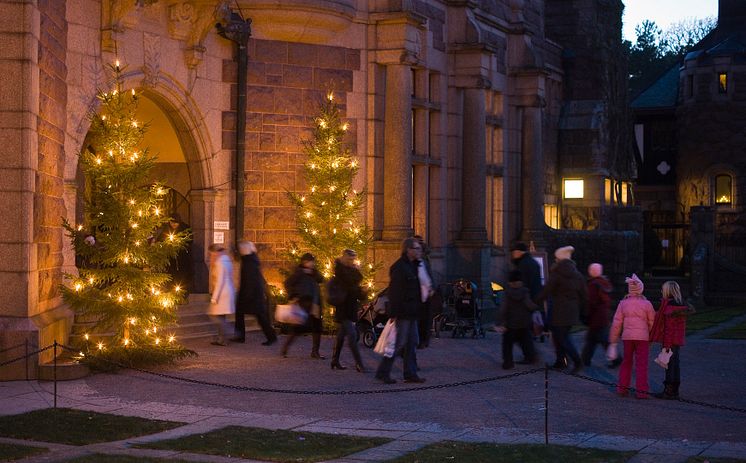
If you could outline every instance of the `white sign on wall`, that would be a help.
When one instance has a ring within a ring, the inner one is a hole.
[[[213,243],[218,244],[224,244],[224,232],[214,232],[213,237]]]
[[[212,227],[216,230],[229,230],[229,221],[214,221],[214,227]]]

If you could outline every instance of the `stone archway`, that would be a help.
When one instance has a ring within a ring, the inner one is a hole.
[[[175,206],[192,230],[193,238],[190,251],[192,275],[191,290],[197,293],[206,293],[208,288],[207,248],[211,242],[211,229],[216,201],[218,194],[213,188],[212,174],[210,169],[211,149],[208,132],[196,104],[181,92],[178,85],[163,78],[156,87],[140,87],[142,73],[132,73],[124,77],[124,88],[133,88],[142,95],[139,111],[144,121],[153,121],[150,139],[146,138],[144,145],[156,143],[154,151],[164,153],[153,172],[153,180],[157,180],[174,189]],[[67,189],[66,202],[69,219],[77,218],[81,205],[78,199],[82,187],[80,176],[72,169],[68,169]],[[65,267],[70,270],[74,265],[74,256],[69,253],[65,257]],[[85,148],[85,138],[77,151]],[[152,134],[153,129],[159,131],[159,135]]]

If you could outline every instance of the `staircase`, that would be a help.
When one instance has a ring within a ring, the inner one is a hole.
[[[656,305],[660,300],[662,296],[661,292],[663,283],[667,281],[674,281],[678,283],[681,289],[682,296],[686,301],[691,295],[691,286],[689,278],[680,275],[676,276],[653,275],[644,277],[641,278],[645,286],[644,291],[644,296]]]

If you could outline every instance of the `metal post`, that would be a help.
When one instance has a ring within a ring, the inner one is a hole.
[[[29,381],[29,349],[28,338],[26,338],[25,341],[25,371],[26,381]]]
[[[548,422],[549,396],[549,365],[545,364],[544,374],[545,378],[544,385],[544,425],[545,441],[545,445],[549,445]]]
[[[57,409],[57,344],[56,338],[54,341],[53,348],[54,351],[53,368],[54,394],[54,408]]]

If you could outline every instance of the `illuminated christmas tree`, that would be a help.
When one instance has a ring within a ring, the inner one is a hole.
[[[70,283],[61,287],[63,300],[79,314],[96,321],[95,329],[85,334],[81,352],[91,362],[105,358],[127,364],[159,363],[194,354],[177,344],[174,336],[164,329],[176,321],[175,307],[184,300],[185,292],[179,282],[172,282],[170,275],[164,272],[168,264],[190,240],[189,231],[169,233],[166,225],[170,218],[162,205],[169,188],[148,181],[156,157],[140,146],[148,126],[135,118],[138,100],[135,90],[127,91],[123,88],[120,67],[118,62],[111,68],[114,74],[114,88],[107,92],[99,92],[100,106],[98,112],[89,116],[91,123],[88,144],[79,155],[79,163],[86,180],[84,222],[78,225],[63,222],[80,262],[78,275],[65,275]],[[106,337],[93,333],[110,333]]]
[[[304,167],[304,175],[308,190],[302,193],[289,193],[290,198],[296,209],[296,224],[301,243],[292,243],[289,250],[289,259],[296,261],[301,254],[309,252],[316,256],[318,268],[327,279],[332,276],[334,269],[334,259],[340,256],[344,249],[352,249],[358,253],[365,283],[370,290],[369,296],[373,297],[373,277],[375,265],[366,262],[367,250],[372,237],[365,223],[360,221],[360,214],[366,192],[353,189],[353,181],[359,170],[359,164],[345,144],[343,139],[350,124],[341,120],[339,107],[334,100],[334,95],[330,92],[325,99],[319,114],[315,119],[313,139],[303,144],[308,157]]]

